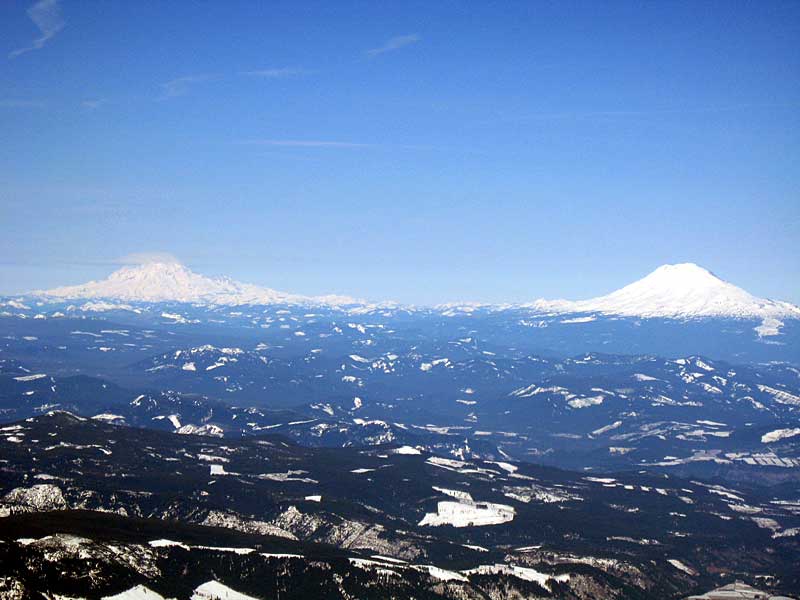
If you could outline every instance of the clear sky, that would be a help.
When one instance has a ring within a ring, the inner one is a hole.
[[[298,293],[345,293],[360,297],[418,302],[457,300],[516,301],[545,297],[583,298],[607,293],[665,263],[695,261],[754,294],[800,302],[800,2],[310,2],[159,2],[44,0],[38,3],[8,0],[0,3],[0,292],[16,292],[103,277],[132,253],[169,252],[197,270]]]

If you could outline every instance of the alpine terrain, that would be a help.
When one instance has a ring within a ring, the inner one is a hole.
[[[800,376],[797,345],[800,309],[788,303],[757,298],[694,264],[666,265],[614,293],[590,300],[493,305],[470,303],[422,306],[360,301],[344,296],[307,297],[201,275],[178,263],[150,263],[118,270],[107,279],[2,299],[0,373],[0,517],[5,593],[12,597],[227,598],[307,597],[313,587],[327,597],[536,598],[680,598],[742,579],[788,594],[800,591],[796,562],[800,541]]]

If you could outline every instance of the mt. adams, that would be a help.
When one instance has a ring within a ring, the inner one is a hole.
[[[539,300],[527,306],[532,308],[564,313],[596,313],[647,318],[733,318],[766,319],[800,318],[800,308],[790,303],[759,298],[734,285],[719,278],[709,271],[693,263],[663,265],[645,277],[610,294],[592,299],[580,301],[559,300],[555,301]]]
[[[693,263],[661,266],[645,277],[608,295],[583,301],[545,300],[510,307],[540,313],[594,313],[645,318],[689,319],[694,318],[737,318],[767,320],[800,319],[800,308],[789,303],[759,298],[717,277],[707,270]],[[339,306],[363,304],[353,298],[342,296],[326,296],[312,297],[289,294],[250,284],[243,284],[227,278],[210,278],[196,273],[177,263],[150,263],[133,267],[123,267],[104,280],[92,281],[82,285],[57,288],[35,294],[52,299],[104,299],[131,302],[160,302],[164,301],[227,305],[301,304]]]

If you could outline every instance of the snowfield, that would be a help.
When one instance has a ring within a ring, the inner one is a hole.
[[[164,600],[164,597],[143,585],[138,585],[130,589],[115,595],[104,597],[103,600]]]
[[[462,572],[467,575],[476,574],[501,574],[510,575],[528,581],[535,582],[545,588],[550,590],[551,581],[566,582],[570,580],[570,574],[551,575],[543,573],[531,568],[517,566],[497,563],[492,565],[482,565],[473,569]]]
[[[212,580],[197,587],[192,595],[191,600],[259,600],[253,597],[243,594],[232,589],[216,581]]]
[[[23,382],[27,382],[36,380],[47,377],[47,374],[34,374],[30,375],[14,377],[15,381]]]
[[[403,446],[395,449],[391,451],[392,454],[407,455],[420,455],[421,451],[411,446]]]
[[[785,429],[778,429],[762,435],[761,440],[762,443],[772,443],[784,439],[800,435],[800,428],[787,428]]]
[[[420,526],[432,526],[451,525],[455,527],[485,526],[501,524],[513,520],[516,511],[512,506],[500,504],[478,502],[476,503],[442,501],[437,504],[437,513],[427,513],[419,523]]]

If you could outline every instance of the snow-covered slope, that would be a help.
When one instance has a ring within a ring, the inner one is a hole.
[[[763,322],[758,331],[760,336],[774,335],[783,324],[782,319],[800,318],[800,308],[789,303],[759,298],[717,277],[709,271],[692,263],[660,266],[646,277],[605,296],[581,301],[557,300],[540,300],[522,305],[446,304],[436,308],[447,316],[487,308],[494,311],[512,308],[522,308],[544,313],[592,313],[611,315],[684,319],[691,318],[741,318],[758,319]],[[122,267],[106,279],[75,286],[63,287],[35,293],[48,298],[70,299],[111,300],[118,302],[156,302],[169,301],[224,305],[309,304],[338,306],[349,305],[351,310],[360,310],[355,304],[373,308],[381,305],[366,305],[352,298],[334,295],[314,297],[295,295],[249,284],[240,283],[228,278],[211,278],[196,273],[177,263],[156,262],[137,266]]]
[[[196,273],[181,264],[156,262],[141,265],[124,267],[114,272],[106,279],[75,286],[61,287],[36,293],[51,298],[76,299],[110,299],[128,302],[154,302],[169,301],[231,305],[254,304],[322,304],[341,305],[357,303],[354,299],[342,296],[309,297],[284,293],[267,288],[237,282],[228,278],[211,278]]]
[[[605,296],[581,301],[553,300],[539,300],[526,307],[547,311],[565,313],[588,312],[625,316],[675,318],[706,318],[710,317],[768,319],[800,318],[800,308],[790,303],[759,298],[734,285],[719,278],[709,271],[693,263],[684,263],[660,267],[642,279]]]

